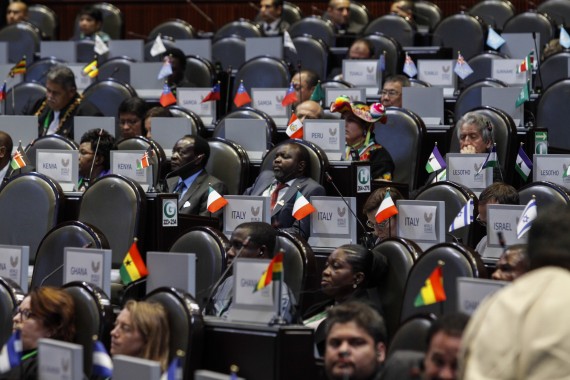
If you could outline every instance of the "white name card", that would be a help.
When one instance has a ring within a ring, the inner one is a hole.
[[[446,155],[447,163],[447,180],[461,184],[472,190],[483,189],[490,185],[493,180],[493,168],[481,169],[488,155],[486,154],[471,154],[449,153]]]
[[[134,379],[141,380],[156,380],[160,379],[161,373],[160,362],[124,355],[113,355],[113,380],[130,380]]]
[[[65,342],[49,339],[40,339],[38,346],[38,374],[40,380],[75,380],[83,378],[83,348],[81,345]]]
[[[75,281],[83,281],[91,283],[102,289],[107,294],[111,294],[110,281],[111,272],[112,252],[110,249],[92,249],[86,248],[66,247],[64,250],[64,272],[63,279],[64,283]]]
[[[376,77],[379,75],[377,68],[378,60],[343,60],[343,80],[356,86],[371,88],[377,88],[381,78]]]
[[[258,306],[269,306],[273,310],[274,301],[273,298],[273,283],[260,290],[253,292],[259,280],[267,268],[270,260],[254,259],[236,259],[234,266],[234,300],[241,305]]]
[[[366,102],[366,88],[349,88],[345,89],[339,88],[325,88],[325,104],[329,105],[330,104],[335,101],[335,99],[341,96],[346,96],[353,102],[359,101],[360,102]]]
[[[551,154],[547,155],[539,154],[534,154],[533,159],[533,181],[549,181],[564,187],[570,187],[570,176],[565,176],[567,169],[570,165],[570,155],[564,154]]]
[[[366,165],[359,165],[357,168],[357,178],[356,189],[357,193],[371,193],[371,177],[370,166]]]
[[[502,233],[506,246],[517,244],[523,244],[527,242],[527,234],[518,240],[516,231],[519,219],[525,207],[524,205],[512,205],[490,204],[485,207],[487,207],[487,246],[482,257],[489,258],[499,258],[503,252],[503,248],[499,241],[498,232]]]
[[[492,77],[496,79],[500,80],[510,85],[526,85],[527,77],[527,72],[517,73],[517,68],[520,64],[522,60],[516,59],[492,59]]]
[[[147,267],[149,272],[146,289],[147,294],[156,289],[163,286],[173,287],[182,289],[196,297],[196,254],[192,253],[178,253],[149,251],[147,254]]]
[[[311,214],[311,230],[313,233],[328,234],[332,236],[342,235],[347,236],[351,236],[351,227],[355,227],[355,221],[348,207],[340,197],[311,197],[311,203],[316,208],[317,212]],[[346,197],[346,199],[354,210],[356,207],[356,198],[352,197]]]
[[[137,150],[135,151],[111,151],[111,173],[125,176],[143,185],[149,185],[151,182],[151,170],[149,170],[150,166],[144,169],[137,169],[145,150]]]
[[[418,79],[427,82],[434,86],[445,87],[455,87],[456,76],[453,70],[455,62],[454,60],[418,60]]]
[[[457,277],[458,311],[470,315],[475,311],[480,304],[487,296],[491,295],[508,284],[508,282],[484,279],[478,279],[462,277]]]
[[[332,160],[340,160],[343,155],[345,147],[345,135],[344,130],[345,120],[323,120],[319,119],[313,120],[306,119],[304,123],[304,139],[313,143],[321,147],[326,152],[329,159]]]
[[[200,117],[205,125],[210,125],[212,124],[216,114],[216,101],[210,101],[202,103],[202,101],[211,90],[211,88],[179,88],[177,91],[177,99],[178,105],[195,113]]]
[[[85,89],[90,85],[93,83],[94,79],[89,77],[88,75],[84,75],[83,72],[84,67],[85,69],[85,64],[67,64],[67,65],[75,75],[75,78],[77,89],[81,91]]]
[[[115,137],[115,117],[99,116],[74,116],[74,133],[76,141],[79,142],[84,133],[90,130],[94,129],[98,130],[102,128],[104,130],[108,132],[111,136]]]
[[[223,232],[229,237],[238,225],[247,222],[260,222],[271,223],[270,208],[270,198],[261,196],[233,195],[227,195],[223,197],[228,201],[228,205],[223,210]]]
[[[422,249],[426,249],[434,245],[445,241],[445,234],[446,230],[444,225],[445,205],[443,201],[427,201],[405,200],[398,200],[396,203],[398,208],[398,212],[397,236],[416,241]]]
[[[17,283],[22,289],[24,293],[27,293],[28,287],[28,274],[29,252],[29,246],[0,245],[0,277],[7,278]]]
[[[77,183],[78,183],[78,162],[79,152],[76,150],[62,150],[38,149],[36,155],[36,170],[40,173],[48,176],[58,182],[62,187],[64,191],[74,191]]]
[[[273,118],[282,118],[289,119],[291,111],[291,106],[283,106],[281,103],[287,92],[288,88],[252,88],[251,92],[252,94],[252,106],[261,111],[266,113]]]

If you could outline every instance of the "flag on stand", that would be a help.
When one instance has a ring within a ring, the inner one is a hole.
[[[2,101],[6,99],[6,92],[7,94],[6,87],[6,81],[4,81],[3,85],[0,91],[0,101]]]
[[[102,40],[100,36],[96,34],[95,37],[94,52],[99,55],[103,55],[109,52],[109,49],[106,43]]]
[[[221,98],[221,93],[220,84],[218,81],[213,87],[209,93],[202,99],[201,103],[207,102],[210,101],[219,101]]]
[[[390,191],[387,189],[386,194],[379,207],[375,216],[376,223],[381,223],[386,220],[387,220],[393,216],[398,214],[398,211],[390,195]]]
[[[485,169],[491,167],[498,167],[498,162],[496,150],[496,146],[494,145],[492,149],[489,153],[484,163],[481,168],[481,169]]]
[[[171,362],[166,372],[161,376],[160,380],[182,380],[183,378],[182,359],[178,356],[176,356]]]
[[[473,73],[473,69],[470,66],[464,59],[464,58],[460,52],[458,52],[458,58],[456,64],[454,68],[454,72],[463,80],[467,77]]]
[[[15,170],[20,169],[28,165],[29,165],[30,162],[25,152],[22,147],[21,142],[20,142],[19,146],[14,154],[10,163],[12,169]]]
[[[93,61],[88,64],[83,68],[82,73],[83,76],[87,76],[91,78],[96,78],[99,72],[97,59],[94,59]]]
[[[430,276],[426,279],[425,284],[421,289],[415,300],[414,305],[416,307],[429,305],[446,300],[446,296],[445,291],[443,285],[443,279],[442,266],[440,263],[433,271]]]
[[[5,343],[0,352],[0,375],[11,370],[11,369],[20,365],[21,361],[23,348],[22,347],[21,333],[20,330],[15,330],[6,343]]]
[[[295,54],[297,54],[297,51],[295,46],[290,35],[286,29],[283,34],[283,44],[284,48],[287,48]]]
[[[167,83],[165,83],[163,87],[163,90],[161,96],[159,100],[160,104],[164,107],[166,107],[177,102],[176,97],[175,97]]]
[[[26,73],[26,56],[24,56],[17,64],[10,69],[9,75],[12,79],[15,75],[22,75]]]
[[[268,266],[265,272],[263,273],[253,291],[255,292],[264,288],[268,285],[273,281],[277,280],[282,279],[283,267],[283,252],[279,252],[271,261]]]
[[[386,51],[383,51],[379,56],[378,65],[377,69],[381,72],[385,72],[386,70]]]
[[[519,239],[531,228],[533,220],[537,217],[537,208],[536,199],[532,198],[525,207],[518,222],[517,227],[517,238]]]
[[[125,257],[120,268],[120,276],[123,283],[125,285],[137,280],[148,275],[148,271],[145,264],[140,255],[137,245],[137,240],[135,239]]]
[[[94,343],[93,356],[93,360],[92,375],[97,376],[103,378],[111,378],[113,373],[113,364],[112,360],[101,341],[95,339]]]
[[[468,225],[473,222],[473,215],[474,203],[471,197],[469,200],[462,208],[459,212],[450,226],[448,232],[451,232]]]
[[[309,201],[302,195],[300,191],[297,191],[295,203],[294,203],[292,215],[296,220],[300,220],[304,218],[310,214],[316,211],[313,205],[309,203]]]
[[[516,104],[515,102],[516,107],[519,107],[525,103],[525,102],[530,100],[530,93],[529,88],[530,84],[527,80],[526,84],[524,84],[518,97],[516,100]]]
[[[441,155],[437,147],[437,145],[435,145],[433,150],[429,157],[428,161],[426,164],[426,172],[431,173],[441,169],[445,169],[446,167],[446,163],[442,156]]]
[[[487,45],[496,50],[498,50],[506,41],[491,27],[489,27],[487,40],[486,43]]]
[[[516,161],[515,169],[520,176],[526,181],[527,180],[532,169],[533,165],[530,159],[524,151],[520,145]]]
[[[295,89],[293,85],[293,83],[291,83],[289,88],[286,93],[286,94],[281,103],[283,107],[285,107],[294,103],[298,101],[298,100]]]
[[[157,78],[159,80],[161,80],[171,75],[172,73],[172,68],[169,57],[164,57],[163,61],[163,65],[162,65]]]
[[[533,64],[532,60],[533,56],[533,52],[530,52],[524,59],[517,67],[517,73],[520,73],[528,71],[532,69],[532,64]]]
[[[286,134],[291,138],[303,138],[303,126],[302,122],[298,119],[295,113],[293,113],[290,119],[286,130]]]
[[[149,146],[147,150],[144,153],[142,157],[138,160],[137,161],[137,169],[144,169],[152,165],[152,158],[154,153],[152,147],[153,146]]]
[[[209,191],[207,201],[207,209],[210,213],[214,213],[226,206],[228,202],[225,198],[214,189],[210,186],[209,187]]]
[[[566,30],[563,25],[560,26],[560,30],[559,41],[560,45],[567,49],[570,48],[570,36]]]
[[[410,77],[413,77],[417,75],[417,70],[416,66],[414,62],[409,55],[409,54],[406,53],[405,63],[403,68],[403,72]]]
[[[243,83],[243,81],[241,81],[236,94],[234,98],[234,103],[237,107],[241,107],[252,101]]]
[[[155,57],[166,52],[166,49],[160,34],[158,34],[155,39],[151,48],[150,53],[152,57]]]
[[[324,91],[323,91],[320,80],[319,80],[312,93],[310,99],[316,102],[321,102],[325,97]]]

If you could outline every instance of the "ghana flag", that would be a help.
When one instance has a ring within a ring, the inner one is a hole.
[[[429,277],[425,282],[425,285],[421,288],[419,293],[415,300],[414,305],[416,307],[428,305],[447,300],[443,284],[442,266],[440,263],[433,271]]]
[[[279,252],[271,261],[268,266],[266,270],[262,275],[257,284],[254,288],[253,293],[264,288],[268,285],[273,281],[281,278],[283,270],[283,252]]]
[[[135,240],[132,244],[124,259],[121,267],[120,268],[120,275],[122,282],[126,285],[130,283],[148,275],[148,271],[144,262],[141,257]]]

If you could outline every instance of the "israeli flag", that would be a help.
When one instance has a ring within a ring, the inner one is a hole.
[[[448,232],[451,232],[468,225],[473,222],[473,214],[474,204],[473,199],[470,198],[468,202],[464,205],[450,226]]]
[[[112,377],[113,371],[113,363],[111,358],[107,352],[102,342],[98,340],[94,341],[93,358],[93,367],[92,371],[94,376],[98,376],[104,378],[108,378]]]
[[[517,226],[517,238],[520,239],[530,228],[534,219],[536,218],[537,214],[537,208],[536,199],[532,198],[526,206],[522,213]]]

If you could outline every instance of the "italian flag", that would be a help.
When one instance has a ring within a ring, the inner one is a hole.
[[[120,275],[122,282],[126,285],[130,283],[148,275],[148,271],[144,262],[140,254],[136,242],[138,241],[135,239],[126,255],[120,268]]]
[[[375,217],[377,224],[387,220],[393,216],[398,214],[398,211],[391,197],[388,189],[385,196],[380,205]]]
[[[298,190],[296,194],[296,199],[293,208],[293,216],[296,220],[300,220],[304,218],[310,214],[316,211],[316,210],[302,194]]]
[[[207,209],[210,213],[214,213],[224,207],[228,204],[228,201],[222,196],[214,189],[210,186],[209,185],[209,190],[207,202]]]
[[[283,252],[279,252],[271,261],[266,269],[260,278],[257,284],[254,288],[253,292],[263,289],[273,281],[278,280],[282,278],[283,266]]]
[[[298,119],[296,115],[293,113],[290,119],[286,130],[286,134],[291,138],[303,138],[303,126],[302,122]]]
[[[419,293],[415,300],[414,305],[416,307],[428,305],[447,300],[445,292],[443,285],[443,281],[442,266],[440,263],[433,271],[429,277],[425,282],[425,285],[421,288]]]

